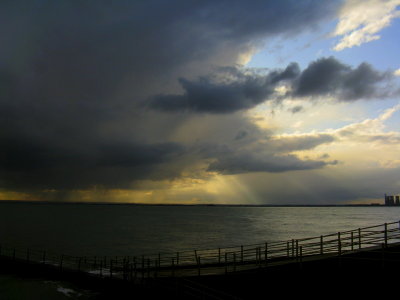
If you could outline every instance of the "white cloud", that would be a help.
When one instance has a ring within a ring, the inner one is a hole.
[[[338,129],[333,132],[333,135],[339,140],[344,141],[357,142],[355,143],[364,142],[373,144],[394,145],[400,145],[400,132],[394,131],[389,132],[385,131],[385,126],[384,122],[391,118],[395,112],[400,111],[400,103],[391,108],[387,109],[376,118],[372,119],[367,119],[361,122],[355,123],[350,124]]]
[[[297,133],[275,135],[275,140],[280,139],[286,143],[300,141],[308,139],[310,141],[318,141],[322,137],[326,138],[326,142],[317,144],[321,147],[317,150],[313,147],[301,149],[301,147],[294,149],[293,153],[314,154],[323,151],[330,152],[333,158],[341,160],[353,160],[380,161],[379,155],[384,160],[386,164],[389,159],[391,166],[396,165],[398,160],[398,151],[400,151],[400,131],[388,131],[386,127],[385,122],[393,117],[396,112],[400,111],[400,104],[387,109],[375,118],[351,123],[336,129],[330,129],[318,131],[314,131],[307,133]],[[376,150],[378,146],[381,152],[377,155]],[[370,153],[364,157],[360,153]],[[312,149],[312,152],[307,151]]]
[[[333,36],[340,36],[341,40],[335,45],[334,50],[338,51],[372,41],[381,38],[378,34],[382,29],[390,25],[392,19],[400,17],[400,10],[396,10],[400,4],[400,0],[347,0],[339,14],[339,21],[333,34]]]

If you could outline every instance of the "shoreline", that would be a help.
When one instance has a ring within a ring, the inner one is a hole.
[[[83,202],[73,201],[69,202],[63,201],[64,202],[54,201],[43,201],[21,200],[0,200],[0,204],[21,204],[54,205],[116,205],[139,206],[170,206],[205,207],[397,207],[395,206],[390,206],[378,203],[354,204],[217,204],[207,203],[201,204],[159,203],[137,203],[115,202]]]

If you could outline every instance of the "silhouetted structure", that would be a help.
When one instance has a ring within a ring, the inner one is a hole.
[[[399,195],[395,196],[391,195],[386,195],[385,193],[385,205],[388,206],[400,206],[400,197]]]

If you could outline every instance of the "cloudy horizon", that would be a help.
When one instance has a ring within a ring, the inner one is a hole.
[[[330,204],[383,202],[383,193],[400,194],[400,71],[398,33],[400,26],[400,0],[290,1],[125,1],[51,2],[39,1],[5,1],[0,4],[2,28],[0,58],[0,138],[1,142],[0,169],[0,200],[23,200],[206,204]]]

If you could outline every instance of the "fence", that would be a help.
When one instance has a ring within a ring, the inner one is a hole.
[[[0,245],[0,258],[33,264],[40,264],[64,271],[70,271],[85,272],[94,276],[123,279],[135,282],[144,281],[149,278],[198,276],[208,274],[219,274],[228,273],[286,262],[302,260],[304,258],[325,255],[341,255],[374,246],[382,246],[387,247],[391,244],[400,242],[400,221],[378,225],[309,238],[297,239],[224,248],[186,251],[171,253],[160,253],[138,257],[126,256],[104,257],[80,257],[28,249],[19,249]]]

